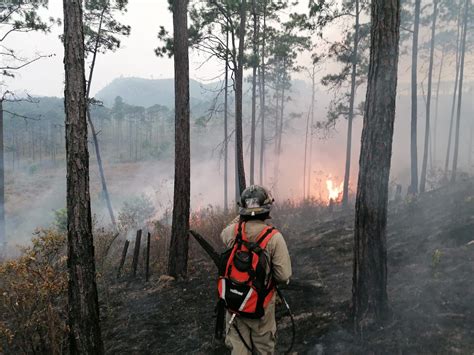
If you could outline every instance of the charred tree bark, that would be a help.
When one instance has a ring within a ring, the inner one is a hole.
[[[256,7],[256,0],[252,0],[253,29],[253,51],[254,55],[252,65],[252,113],[251,122],[250,161],[250,185],[254,185],[255,165],[255,152],[256,130],[256,107],[257,85],[257,77],[258,55],[258,19]]]
[[[359,332],[383,320],[388,311],[387,283],[386,236],[388,191],[395,112],[397,81],[397,72],[399,52],[400,0],[372,0],[371,50],[361,147],[359,177],[357,193],[354,238],[354,249],[352,303],[355,329]]]
[[[243,155],[243,143],[242,120],[242,110],[243,88],[243,77],[244,45],[245,39],[246,17],[246,0],[242,0],[241,5],[241,18],[239,30],[239,42],[237,62],[237,69],[235,73],[235,119],[236,141],[236,162],[238,186],[238,197],[245,190],[246,186],[245,169]]]
[[[89,187],[89,159],[87,137],[87,122],[86,113],[87,109],[84,52],[84,39],[82,21],[82,2],[75,0],[63,0],[64,18],[64,40],[65,54],[64,58],[65,74],[66,149],[67,173],[68,259],[67,263],[69,276],[68,289],[68,302],[69,350],[71,354],[103,354],[103,349],[99,321],[99,314],[98,295],[97,291]]]
[[[412,105],[411,109],[411,183],[409,190],[409,194],[418,194],[418,162],[417,139],[417,101],[418,97],[417,84],[417,72],[418,52],[418,48],[419,26],[420,22],[421,0],[415,0],[415,16],[413,34],[412,51],[411,96]]]
[[[426,106],[426,121],[425,126],[424,149],[420,185],[420,192],[424,194],[426,187],[426,182],[427,168],[429,148],[430,132],[431,106],[432,86],[434,58],[435,41],[436,29],[436,25],[438,13],[438,0],[434,0],[433,6],[434,6],[433,12],[433,16],[431,34],[430,57],[428,77],[428,88]]]
[[[174,195],[171,239],[168,265],[168,274],[174,277],[186,277],[188,256],[188,240],[190,205],[190,132],[189,71],[188,40],[187,10],[188,0],[174,0],[173,5],[174,53],[175,81],[175,162]]]
[[[460,66],[458,98],[457,103],[457,109],[456,126],[454,146],[453,164],[451,180],[451,184],[456,182],[459,148],[460,128],[461,115],[462,103],[463,91],[464,69],[465,64],[466,44],[467,33],[468,29],[469,11],[469,7],[471,0],[466,0],[465,4],[462,37],[461,48]]]
[[[354,46],[352,56],[351,88],[349,109],[348,118],[346,157],[345,172],[343,188],[343,193],[342,202],[343,206],[347,207],[348,203],[349,195],[349,188],[350,176],[351,162],[352,140],[352,131],[354,112],[354,106],[356,91],[357,68],[358,54],[359,31],[360,27],[360,19],[359,0],[356,0],[355,4],[356,6],[356,12],[354,40]]]
[[[0,102],[0,258],[6,247],[6,224],[5,215],[5,177],[4,146],[4,119],[3,102],[3,98]]]

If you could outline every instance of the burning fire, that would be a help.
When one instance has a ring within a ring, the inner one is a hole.
[[[326,185],[328,192],[328,200],[330,205],[331,201],[331,200],[337,203],[342,201],[343,189],[343,183],[342,181],[338,187],[335,182],[331,179],[330,178],[326,180]]]

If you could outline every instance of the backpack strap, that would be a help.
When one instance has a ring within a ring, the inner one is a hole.
[[[278,233],[277,229],[271,226],[267,226],[267,227],[263,229],[257,237],[257,241],[255,242],[243,242],[247,249],[256,253],[259,254],[265,249],[268,243],[273,236]]]

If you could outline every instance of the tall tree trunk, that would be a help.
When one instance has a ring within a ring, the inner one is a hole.
[[[303,199],[307,199],[309,195],[306,194],[307,188],[306,189],[307,169],[307,163],[308,143],[309,128],[310,118],[310,111],[308,111],[306,123],[305,141],[304,152],[304,156],[303,183]],[[308,182],[309,184],[309,180],[308,178]]]
[[[276,101],[275,110],[275,129],[274,148],[275,162],[275,166],[276,168],[276,163],[278,152],[278,146],[279,128],[280,118],[279,120],[280,106],[280,94],[278,86],[279,84],[277,80],[277,86],[275,90],[275,97]]]
[[[186,277],[188,256],[188,240],[190,205],[190,125],[189,78],[188,36],[187,15],[188,0],[174,0],[173,5],[174,53],[175,81],[175,162],[174,195],[171,239],[168,266],[168,274],[175,277]]]
[[[433,72],[435,43],[436,29],[436,25],[438,13],[438,0],[434,0],[433,6],[434,6],[432,18],[431,40],[430,51],[430,57],[428,77],[428,88],[426,106],[426,121],[425,126],[424,149],[420,185],[420,192],[424,193],[426,189],[426,182],[427,168],[429,148],[430,132],[431,97],[432,95],[432,82]]]
[[[315,116],[314,118],[315,98],[316,85],[315,70],[315,66],[313,63],[312,80],[312,91],[311,114],[311,120],[309,130],[309,150],[308,173],[308,192],[307,194],[309,199],[311,196],[311,192],[312,172],[313,138],[313,131]]]
[[[409,194],[418,194],[418,162],[417,139],[417,115],[418,97],[417,78],[418,44],[421,4],[421,0],[415,0],[415,14],[413,34],[412,51],[411,96],[412,105],[411,106],[411,180],[411,184],[409,188]]]
[[[256,0],[252,0],[253,24],[253,52],[254,54],[252,66],[252,107],[251,130],[251,140],[250,144],[251,148],[250,157],[250,185],[254,185],[255,165],[255,152],[256,130],[256,106],[257,84],[258,51],[258,19],[256,7]]]
[[[224,96],[225,94],[224,103],[224,212],[227,213],[228,209],[228,147],[228,83],[229,61],[229,55],[228,51],[229,45],[229,31],[226,26],[226,48],[225,71],[225,81]]]
[[[278,148],[277,146],[278,161],[281,154],[282,148],[282,140],[284,123],[284,119],[285,97],[285,80],[283,80],[283,86],[281,92],[280,116],[279,130],[278,135]],[[284,72],[286,69],[286,58],[284,61]]]
[[[108,190],[103,166],[98,138],[94,125],[91,118],[89,103],[91,85],[99,46],[104,14],[106,10],[106,6],[104,6],[100,18],[96,41],[91,65],[89,73],[89,77],[87,82],[86,97],[88,103],[87,112],[87,118],[91,131],[98,165],[102,188],[102,193],[105,200],[106,204],[113,227],[116,228],[116,223],[114,213],[112,207]]]
[[[466,47],[466,40],[468,28],[469,16],[468,18],[469,11],[469,7],[471,0],[466,0],[465,4],[462,37],[461,47],[460,68],[459,86],[458,95],[457,107],[456,128],[454,146],[453,164],[451,180],[452,183],[455,183],[456,179],[457,171],[458,157],[459,149],[460,127],[461,116],[462,102],[463,90],[464,70]]]
[[[447,181],[448,171],[451,154],[452,136],[454,126],[455,112],[457,96],[457,92],[459,84],[460,59],[460,40],[462,28],[462,22],[461,9],[460,9],[458,17],[457,35],[456,44],[456,65],[455,82],[452,101],[451,113],[450,124],[446,155],[444,171],[444,180]]]
[[[437,164],[437,151],[438,125],[439,103],[439,94],[441,83],[441,79],[444,66],[444,62],[445,54],[443,51],[442,55],[439,69],[437,86],[436,93],[436,97],[435,116],[433,134],[433,141],[432,139],[433,144],[432,149],[433,147],[433,162],[434,166],[432,166],[432,170]]]
[[[348,121],[346,149],[346,159],[344,180],[343,187],[343,195],[342,202],[344,206],[348,206],[351,162],[352,138],[352,131],[354,112],[354,106],[356,91],[357,68],[358,54],[358,48],[360,24],[359,22],[360,18],[359,0],[356,0],[355,4],[356,6],[356,15],[354,39],[354,44],[352,56],[351,90],[350,97],[349,111],[348,116]]]
[[[103,354],[103,349],[99,321],[99,309],[94,254],[89,185],[89,160],[87,136],[87,122],[86,113],[87,109],[84,52],[84,41],[82,15],[82,2],[77,0],[63,0],[64,18],[64,37],[65,95],[66,132],[67,186],[68,264],[69,279],[68,286],[68,302],[69,350],[71,354]]]
[[[238,196],[246,189],[246,183],[244,162],[243,155],[243,143],[242,120],[242,110],[243,88],[243,77],[244,45],[245,39],[246,17],[246,0],[242,0],[241,5],[241,18],[239,30],[239,45],[237,62],[238,60],[238,66],[235,75],[236,84],[235,99],[235,119],[236,141],[237,176],[238,182]]]
[[[91,118],[89,106],[87,109],[87,117],[93,140],[99,171],[99,175],[101,180],[102,191],[113,227],[116,228],[116,222],[113,210],[110,199],[104,172],[100,149],[97,134],[93,122]]]
[[[4,147],[4,119],[3,102],[3,98],[0,101],[0,257],[1,257],[6,247],[6,240],[5,201],[5,178]]]
[[[472,159],[473,141],[474,125],[471,121],[470,135],[468,149],[468,160],[467,158],[468,164],[468,172],[470,173],[472,170]]]
[[[261,103],[260,101],[261,118],[260,157],[259,171],[260,171],[259,181],[260,185],[264,185],[264,167],[265,145],[265,131],[266,99],[265,74],[266,74],[265,70],[266,42],[266,22],[267,0],[264,0],[263,17],[263,23],[262,44],[261,67],[261,89],[260,87],[261,93],[260,92]]]
[[[387,262],[386,239],[388,189],[390,172],[397,83],[397,73],[399,50],[400,0],[373,0],[371,7],[371,50],[360,158],[360,164],[356,204],[356,211],[354,235],[353,283],[352,294],[352,301],[355,329],[361,334],[365,328],[382,321],[388,310],[387,283]]]

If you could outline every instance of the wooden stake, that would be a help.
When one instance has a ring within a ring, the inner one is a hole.
[[[126,240],[124,246],[121,257],[120,263],[117,274],[117,279],[121,278],[120,277],[121,272],[124,265],[128,249],[130,243],[129,240]]]
[[[151,239],[151,235],[148,231],[147,238],[147,243],[146,254],[145,269],[146,267],[145,278],[146,282],[148,282],[149,278],[149,272],[150,254],[150,247]]]
[[[142,232],[141,228],[140,230],[137,231],[133,258],[132,265],[132,276],[135,277],[136,277],[136,272],[137,270],[139,257],[141,240]]]

